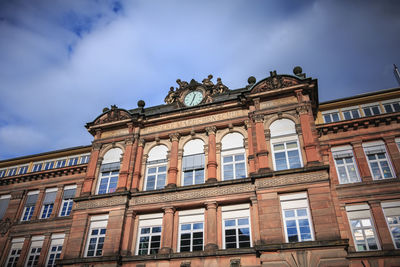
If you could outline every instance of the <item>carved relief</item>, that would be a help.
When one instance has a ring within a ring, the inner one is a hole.
[[[106,109],[105,114],[104,114],[94,122],[95,125],[111,122],[127,119],[131,118],[130,114],[126,110],[120,109],[115,105],[113,105],[112,104],[111,109]]]
[[[8,218],[1,220],[0,223],[0,232],[1,236],[7,235],[6,234],[10,228],[12,224],[11,220]]]
[[[251,90],[251,93],[257,93],[277,89],[288,87],[300,84],[300,82],[298,78],[293,77],[286,75],[277,75],[276,71],[275,70],[270,72],[270,77],[259,83]]]

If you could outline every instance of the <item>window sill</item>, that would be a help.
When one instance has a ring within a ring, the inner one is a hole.
[[[399,179],[395,177],[396,178],[388,178],[380,180],[364,181],[357,182],[353,183],[341,184],[336,185],[336,189],[349,188],[362,186],[369,185],[383,184],[390,183],[399,183],[400,181]]]
[[[307,241],[301,242],[283,243],[274,244],[262,245],[256,245],[256,247],[255,247],[257,251],[273,251],[289,249],[294,249],[315,248],[328,247],[343,246],[348,247],[348,240],[346,239],[341,239],[337,240],[317,241]]]
[[[349,252],[347,256],[348,259],[353,259],[369,257],[387,257],[400,256],[400,250],[376,250],[374,251],[369,251],[353,252]]]

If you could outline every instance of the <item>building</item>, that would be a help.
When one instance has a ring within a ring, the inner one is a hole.
[[[179,87],[170,89],[163,105],[146,108],[144,101],[139,101],[137,109],[127,110],[112,106],[85,126],[94,139],[91,145],[0,161],[0,266],[106,266],[391,266],[400,266],[400,87],[322,103],[318,102],[318,84],[316,79],[306,78],[300,67],[296,67],[293,75],[279,75],[274,71],[261,82],[250,76],[245,87],[230,91],[219,78],[214,84],[211,74],[201,82],[177,80]]]

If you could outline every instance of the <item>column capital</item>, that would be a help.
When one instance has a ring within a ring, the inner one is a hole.
[[[257,123],[262,123],[264,120],[264,115],[260,114],[256,114],[258,115],[254,115],[253,118],[254,122]]]
[[[215,135],[216,131],[217,130],[215,126],[209,126],[211,127],[206,127],[205,129],[207,133],[207,135]]]
[[[244,125],[246,130],[249,128],[251,128],[251,124],[250,120],[246,119],[248,120],[244,120]]]
[[[129,138],[125,138],[125,144],[128,145],[133,145],[135,138],[133,137],[127,137]]]
[[[139,139],[139,144],[138,145],[142,147],[144,146],[145,142],[146,141],[142,138]]]
[[[171,142],[175,141],[179,141],[180,137],[180,134],[178,133],[172,133],[168,135],[170,136],[169,137]]]
[[[208,201],[203,204],[205,205],[207,210],[210,209],[216,209],[218,207],[218,203],[215,201]]]
[[[297,113],[301,115],[302,114],[307,114],[308,112],[308,106],[306,105],[300,105],[302,106],[298,106],[296,109]]]
[[[252,196],[251,195],[250,200],[252,203],[253,204],[257,204],[258,202],[257,196]]]
[[[166,207],[162,207],[163,212],[164,210],[164,214],[165,214],[169,213],[174,214],[174,213],[176,209],[172,206],[164,206]]]
[[[350,142],[353,147],[361,147],[362,145],[362,141],[360,140],[356,140],[351,142]]]
[[[93,143],[92,147],[93,145],[93,150],[100,150],[102,146],[102,144],[100,143],[94,142],[96,143]]]

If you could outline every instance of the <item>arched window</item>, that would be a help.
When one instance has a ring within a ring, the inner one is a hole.
[[[182,185],[186,186],[187,185],[199,184],[204,183],[204,164],[205,160],[204,151],[204,143],[201,139],[196,139],[190,141],[186,143],[184,147],[182,163],[183,177]]]
[[[282,170],[302,167],[302,162],[298,138],[295,128],[295,123],[288,119],[281,119],[274,121],[270,126],[271,142],[274,170]]]
[[[122,151],[120,148],[113,148],[106,152],[103,159],[100,169],[100,177],[97,188],[97,194],[103,194],[115,192],[117,187],[120,166],[120,162]]]
[[[149,153],[146,165],[147,165],[145,184],[145,190],[151,190],[160,189],[164,188],[166,183],[167,163],[167,156],[168,148],[163,145],[159,145],[152,148]]]
[[[244,139],[242,135],[236,132],[234,133],[230,133],[224,136],[221,142],[222,146],[221,154],[222,170],[222,180],[228,180],[244,178],[247,176],[246,167],[246,158],[244,144]]]

